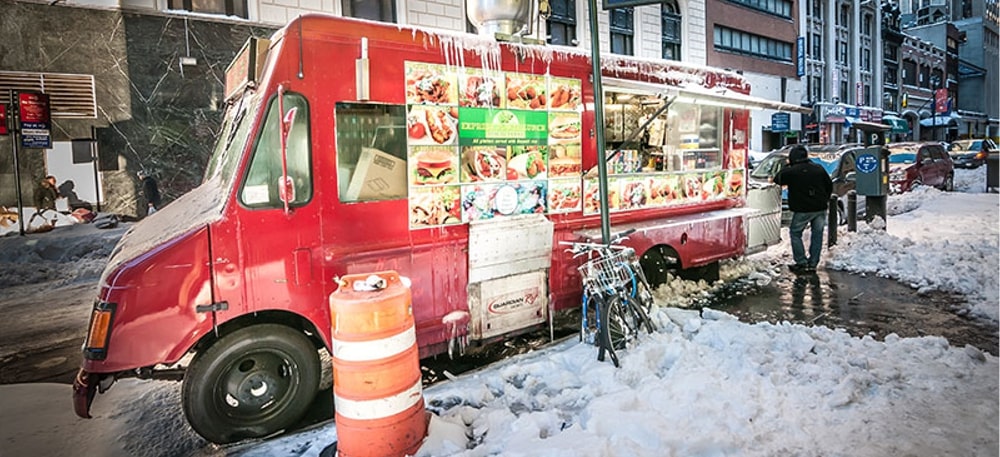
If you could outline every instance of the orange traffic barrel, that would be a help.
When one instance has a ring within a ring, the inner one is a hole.
[[[340,457],[399,457],[415,454],[426,436],[429,416],[424,407],[418,349],[411,305],[411,294],[408,281],[393,270],[371,274],[349,275],[341,278],[339,288],[329,297],[333,334],[332,339],[335,419],[338,438],[337,452]]]

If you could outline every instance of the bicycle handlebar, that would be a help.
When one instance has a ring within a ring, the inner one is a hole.
[[[574,258],[592,251],[598,251],[608,249],[625,249],[626,247],[618,245],[627,238],[638,230],[634,228],[630,229],[620,232],[612,236],[610,242],[606,244],[602,243],[583,242],[561,241],[558,243],[562,245],[572,246],[571,249],[565,250],[572,253]]]

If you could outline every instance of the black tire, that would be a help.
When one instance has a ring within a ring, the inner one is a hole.
[[[609,327],[609,303],[602,295],[594,295],[592,299],[593,308],[599,317],[599,329],[597,337],[598,353],[598,361],[604,362],[606,354],[610,357],[614,366],[619,367],[619,360],[610,342]]]
[[[656,288],[666,282],[668,272],[676,268],[676,266],[668,262],[660,248],[655,247],[646,251],[640,258],[639,262],[645,277],[652,288]]]
[[[608,311],[602,319],[602,324],[606,321],[608,325],[602,325],[602,332],[606,332],[610,349],[616,351],[625,349],[629,343],[636,338],[642,324],[639,316],[636,312],[638,306],[631,297],[625,297],[624,301],[621,297],[616,296],[611,298],[608,304]]]
[[[954,190],[954,176],[952,175],[948,175],[945,180],[943,184],[943,190],[947,192],[953,192]]]
[[[186,418],[194,430],[208,441],[223,444],[247,438],[263,437],[285,429],[301,419],[315,398],[318,388],[320,369],[317,349],[302,332],[278,324],[264,324],[241,329],[223,337],[196,357],[186,372],[183,384],[182,402]]]

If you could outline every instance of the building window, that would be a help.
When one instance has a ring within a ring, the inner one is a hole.
[[[904,84],[915,86],[917,85],[917,70],[916,63],[908,60],[904,60],[902,70],[902,80]]]
[[[850,18],[851,14],[850,6],[846,4],[840,8],[840,12],[837,23],[838,26],[847,27],[849,26],[851,22]]]
[[[921,66],[920,70],[919,79],[919,83],[921,87],[927,88],[931,88],[930,83],[931,85],[930,74],[930,67],[926,66]]]
[[[738,30],[720,26],[716,26],[714,30],[714,48],[718,51],[724,51],[750,55],[756,57],[792,63],[792,44],[762,36],[751,34]]]
[[[343,16],[383,22],[396,23],[395,0],[378,0],[374,1],[368,0],[342,0]]]
[[[871,71],[872,66],[871,63],[871,53],[869,49],[862,49],[862,59],[861,66],[863,71]]]
[[[840,82],[840,101],[844,103],[850,103],[850,99],[851,91],[850,93],[848,82],[842,79]]]
[[[792,2],[788,0],[729,0],[730,2],[739,4],[759,11],[781,17],[790,19],[792,12]]]
[[[871,103],[871,86],[867,85],[863,85],[863,105],[866,106],[872,106]]]
[[[825,12],[826,0],[812,0],[810,4],[811,6],[810,16],[823,22],[825,17]]]
[[[898,84],[897,74],[898,68],[894,65],[886,65],[883,72],[884,74],[883,76],[885,84],[892,85],[894,86]]]
[[[898,61],[898,47],[887,43],[884,50],[885,54],[885,60]]]
[[[822,37],[819,33],[815,33],[810,35],[812,37],[811,48],[812,52],[811,57],[817,60],[823,60],[823,42]]]
[[[822,79],[817,76],[811,77],[810,98],[811,101],[815,101],[822,100]]]
[[[863,21],[863,35],[867,37],[872,37],[873,20],[871,15],[865,13]]]
[[[883,96],[883,109],[886,111],[896,111],[896,98],[895,94],[890,92],[886,92]]]
[[[168,8],[172,10],[181,10],[202,13],[226,15],[244,18],[248,18],[247,11],[247,0],[168,0]]]
[[[838,55],[837,62],[844,65],[848,64],[848,43],[843,41],[838,41]]]
[[[668,60],[681,60],[681,18],[677,4],[675,0],[670,0],[661,5],[662,54],[662,58]]]
[[[548,31],[549,35],[548,40],[549,44],[569,46],[576,46],[577,42],[576,31],[576,9],[574,0],[554,0],[549,2],[551,10],[551,15],[547,22]]]
[[[940,88],[944,87],[943,80],[944,82],[943,75],[943,71],[939,69],[934,69],[931,76],[930,80],[931,84],[931,88]]]
[[[615,54],[626,55],[633,55],[634,24],[633,13],[633,8],[617,8],[610,11],[610,26],[611,52]]]

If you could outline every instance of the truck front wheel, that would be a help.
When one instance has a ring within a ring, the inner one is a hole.
[[[225,336],[196,357],[186,372],[183,384],[183,405],[186,418],[194,430],[207,440],[221,444],[233,442],[242,439],[266,436],[289,427],[302,417],[313,401],[317,392],[320,375],[318,352],[305,335],[288,327],[274,324],[266,324],[243,328]]]

